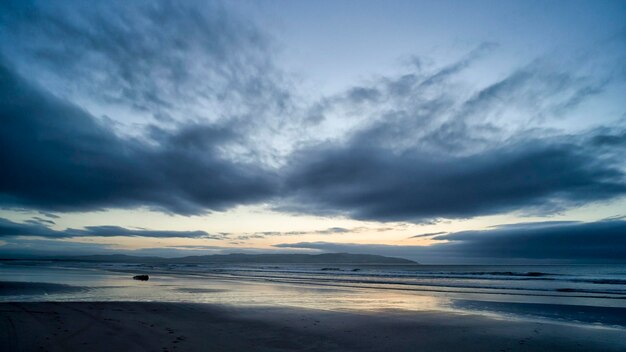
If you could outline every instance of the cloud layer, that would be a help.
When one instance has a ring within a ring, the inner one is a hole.
[[[19,69],[32,73],[35,80],[48,84],[59,93],[74,97],[88,96],[100,103],[130,107],[134,114],[146,113],[159,120],[207,118],[206,114],[198,116],[197,105],[210,110],[212,120],[219,115],[239,115],[258,112],[280,102],[287,91],[275,84],[278,73],[272,64],[268,39],[250,22],[235,15],[216,2],[135,1],[131,3],[115,0],[106,3],[88,4],[78,1],[50,4],[39,2],[8,1],[3,6],[0,18],[0,32],[5,39],[1,46],[4,52],[20,58],[16,63]]]
[[[342,213],[359,219],[393,220],[416,220],[440,217],[454,218],[501,213],[521,209],[551,212],[573,206],[616,197],[626,193],[626,180],[619,154],[612,150],[608,151],[594,142],[599,135],[581,139],[564,137],[547,139],[530,138],[505,144],[467,156],[457,156],[428,153],[418,148],[395,152],[359,136],[353,138],[343,145],[334,147],[320,146],[296,154],[289,173],[288,184],[294,194],[294,210],[329,214]],[[376,131],[365,131],[370,135]]]
[[[431,246],[414,245],[362,244],[323,242],[277,243],[274,250],[236,247],[232,248],[210,245],[175,246],[122,252],[129,254],[170,256],[213,253],[252,252],[260,253],[270,251],[295,252],[299,251],[365,253],[407,258],[426,264],[438,264],[549,263],[607,263],[626,262],[623,254],[626,250],[626,220],[612,219],[594,222],[559,221],[503,225],[480,231],[466,231],[444,234],[424,234],[439,242]],[[26,255],[40,255],[100,253],[113,253],[120,250],[112,249],[110,244],[61,242],[55,240],[85,237],[97,238],[117,236],[163,238],[186,238],[216,240],[229,239],[228,234],[210,234],[203,231],[169,231],[125,228],[117,226],[91,226],[80,229],[53,230],[45,224],[35,223],[17,223],[0,218],[0,238],[8,243],[0,248],[0,254],[11,257],[18,257]],[[343,231],[336,229],[327,229],[329,233]],[[266,236],[276,236],[271,233]]]
[[[434,218],[461,218],[518,211],[548,214],[589,203],[610,201],[626,195],[626,178],[624,160],[626,128],[620,123],[574,132],[543,128],[537,121],[562,118],[624,80],[622,56],[590,71],[576,65],[558,66],[547,60],[534,60],[485,85],[469,86],[461,77],[499,46],[485,42],[450,64],[427,66],[417,57],[403,74],[379,77],[319,100],[297,94],[294,83],[273,62],[271,39],[253,24],[235,16],[223,6],[163,1],[133,3],[119,12],[122,2],[90,5],[5,2],[0,20],[3,56],[0,60],[0,164],[0,205],[48,211],[89,211],[110,208],[147,208],[186,215],[225,210],[244,204],[266,203],[282,211],[384,221],[427,221]],[[148,116],[136,125],[125,122],[127,116]],[[103,111],[120,116],[101,116]]]
[[[372,253],[409,258],[424,263],[445,263],[544,262],[575,262],[579,263],[600,262],[626,262],[624,255],[626,251],[626,220],[608,220],[588,223],[576,222],[552,222],[517,224],[480,231],[466,231],[434,236],[435,240],[448,241],[428,246],[409,246],[374,244],[361,244],[318,242],[287,243],[275,245],[280,248],[311,249],[328,252]]]
[[[45,224],[36,222],[20,223],[13,222],[9,220],[0,218],[0,238],[20,236],[27,237],[42,237],[52,239],[80,237],[112,237],[116,236],[133,237],[176,238],[192,238],[215,239],[223,239],[223,235],[213,235],[200,230],[194,231],[168,231],[160,230],[130,229],[118,226],[88,226],[83,229],[74,229],[56,230],[52,229]]]
[[[190,124],[170,131],[154,127],[150,130],[149,141],[120,137],[110,128],[79,107],[59,99],[49,93],[32,86],[5,66],[0,65],[0,111],[3,127],[0,131],[0,161],[4,167],[0,175],[0,199],[3,204],[61,211],[83,211],[114,207],[129,207],[146,206],[177,213],[189,214],[221,209],[238,204],[268,199],[276,190],[271,173],[261,167],[231,160],[221,155],[218,146],[233,141],[235,133],[229,126]]]

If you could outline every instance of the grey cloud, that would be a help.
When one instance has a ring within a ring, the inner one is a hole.
[[[601,91],[607,82],[535,62],[472,94],[456,85],[457,76],[495,47],[485,43],[457,61],[430,71],[419,67],[396,77],[383,77],[312,104],[311,111],[299,111],[292,105],[290,85],[271,63],[271,43],[263,34],[222,7],[195,2],[134,2],[118,12],[121,3],[27,3],[6,1],[0,15],[1,47],[8,63],[0,63],[0,157],[0,205],[50,211],[87,211],[108,208],[144,207],[187,215],[225,210],[238,205],[265,202],[284,210],[379,220],[426,221],[442,217],[458,218],[520,210],[551,212],[592,202],[614,199],[626,193],[623,163],[624,130],[615,126],[583,136],[565,136],[517,129],[511,132],[490,120],[508,106],[538,106],[523,121],[563,106],[570,108]],[[136,138],[118,136],[110,125],[70,101],[64,89],[72,85],[92,100],[102,99],[148,111],[169,124],[149,127]],[[340,120],[354,117],[357,121],[333,141],[318,134],[306,117],[323,124],[328,111],[338,112]],[[242,236],[270,236],[278,234],[262,233]]]
[[[183,214],[202,213],[208,210],[220,210],[236,204],[265,200],[272,196],[276,188],[273,174],[260,166],[237,162],[226,157],[218,147],[233,141],[235,134],[230,126],[192,124],[169,130],[153,128],[148,141],[119,137],[107,126],[98,121],[85,111],[29,84],[6,67],[0,65],[0,115],[3,127],[0,131],[0,161],[4,168],[0,176],[0,201],[6,205],[30,207],[37,209],[59,211],[90,210],[108,207],[128,207],[145,206]]]
[[[616,198],[626,194],[626,176],[623,172],[621,155],[612,149],[609,153],[600,152],[588,139],[566,138],[548,140],[524,139],[469,156],[455,156],[426,153],[417,148],[398,153],[368,143],[362,139],[356,138],[341,146],[320,146],[301,151],[293,156],[288,172],[287,183],[293,196],[291,204],[281,208],[286,210],[324,214],[338,213],[361,219],[390,220],[420,220],[439,217],[458,218],[500,213],[521,209],[538,210],[547,213],[591,202]]]
[[[57,215],[52,213],[40,211],[39,214],[41,214],[41,215],[51,219],[57,219],[61,217]]]
[[[519,224],[481,231],[465,231],[436,236],[432,239],[449,241],[429,246],[399,246],[376,244],[361,244],[318,242],[309,242],[278,244],[278,248],[302,248],[328,252],[367,253],[403,257],[425,263],[459,263],[538,262],[596,262],[621,263],[626,262],[626,220],[611,220],[587,223],[577,222],[562,223],[564,222],[529,224]]]
[[[287,231],[283,232],[279,231],[269,231],[257,232],[248,234],[240,235],[236,237],[239,240],[243,240],[258,239],[270,237],[287,236],[312,235],[326,235],[346,233],[355,232],[362,230],[362,228],[358,228],[348,229],[340,227],[333,227],[322,230],[306,231]]]
[[[518,119],[517,123],[525,123],[539,119],[545,119],[549,117],[560,117],[588,99],[602,92],[611,83],[618,79],[611,76],[610,72],[590,76],[578,72],[569,67],[558,67],[541,60],[537,60],[519,69],[500,80],[480,90],[462,104],[455,114],[457,118],[472,122],[488,121],[494,123],[501,119],[506,119],[508,111],[522,111],[527,117]]]
[[[313,233],[320,234],[334,234],[351,232],[351,230],[345,228],[339,227],[332,227],[325,230],[320,230]]]
[[[445,234],[447,232],[435,232],[433,233],[429,233],[419,234],[412,236],[409,237],[409,239],[412,238],[418,238],[433,237],[439,235]]]
[[[447,67],[431,73],[410,73],[394,79],[383,79],[370,85],[352,88],[349,92],[365,92],[372,90],[385,93],[375,98],[382,108],[367,112],[372,117],[353,134],[333,144],[325,141],[294,152],[289,160],[287,183],[292,202],[277,209],[330,215],[338,213],[362,219],[424,221],[439,217],[467,217],[518,210],[552,212],[587,203],[620,197],[625,194],[626,183],[620,149],[623,129],[617,126],[577,136],[567,136],[519,127],[539,116],[547,116],[565,105],[572,107],[599,92],[612,81],[601,77],[588,77],[571,67],[555,67],[538,60],[471,95],[469,99],[463,97],[465,92],[450,83],[462,69],[466,68],[490,48],[488,44]],[[522,111],[523,117],[514,121],[518,128],[505,128],[497,121],[511,109]],[[327,111],[347,104],[340,99],[327,99]]]
[[[192,238],[215,239],[223,239],[226,237],[220,234],[215,235],[202,231],[172,231],[137,229],[130,229],[118,226],[88,226],[83,229],[74,229],[70,228],[63,230],[55,230],[50,228],[45,224],[37,222],[16,223],[6,219],[0,218],[0,238],[19,236],[27,236],[44,237],[52,239],[80,237],[111,237],[115,236],[138,237],[171,238],[169,237]]]
[[[63,241],[48,239],[26,238],[2,238],[6,243],[0,247],[0,258],[19,258],[48,257],[86,255],[106,255],[119,254],[135,256],[147,256],[178,257],[198,255],[224,254],[237,253],[259,254],[264,253],[291,253],[314,252],[309,250],[287,249],[274,248],[276,249],[238,247],[238,248],[215,246],[177,246],[167,247],[145,248],[133,250],[127,250],[116,248],[110,244],[98,243],[90,243]]]
[[[175,231],[153,230],[145,230],[129,229],[117,226],[88,226],[83,229],[68,229],[63,232],[68,236],[73,237],[87,236],[100,237],[120,236],[135,237],[144,237],[167,238],[173,237],[190,238],[215,239],[219,240],[227,238],[220,234],[209,234],[204,231]]]
[[[451,82],[457,75],[491,50],[494,46],[490,44],[482,44],[455,62],[430,71],[410,71],[395,77],[381,77],[366,85],[359,85],[349,88],[346,92],[325,98],[313,104],[308,113],[309,122],[318,123],[325,120],[327,114],[336,113],[354,115],[359,120],[376,124],[378,130],[387,129],[388,133],[385,139],[379,138],[374,142],[383,143],[392,142],[397,135],[405,135],[410,134],[415,137],[415,128],[407,128],[408,121],[424,130],[432,121],[442,117],[454,107],[456,97],[451,93],[459,91]],[[367,104],[367,110],[362,108]],[[377,136],[383,136],[381,132]]]
[[[546,258],[559,259],[613,261],[625,262],[626,244],[626,221],[619,220],[585,223],[578,222],[564,223],[545,223],[532,226],[505,227],[482,231],[467,231],[438,236],[434,239],[450,241],[445,245],[438,245],[450,251],[461,251],[468,256],[482,256],[541,259]]]
[[[499,46],[497,43],[486,42],[481,44],[473,50],[461,60],[456,62],[441,69],[420,83],[421,87],[435,85],[440,83],[444,80],[456,74],[462,70],[470,66],[471,64]]]
[[[382,96],[379,90],[375,88],[361,87],[355,87],[348,92],[348,96],[350,100],[354,103],[361,103],[365,101],[371,102],[375,102]]]
[[[289,91],[274,83],[281,78],[270,58],[271,47],[269,41],[250,21],[238,18],[218,3],[195,1],[163,1],[111,1],[89,4],[78,1],[51,3],[6,2],[2,9],[4,15],[0,17],[0,28],[4,36],[2,49],[23,70],[39,73],[35,77],[54,77],[48,83],[57,85],[58,89],[68,89],[74,93],[87,93],[101,101],[125,104],[139,111],[148,111],[162,121],[172,115],[191,119],[195,111],[189,107],[212,107],[214,114],[227,113],[237,114],[256,113],[260,109],[281,109],[288,100]]]
[[[46,226],[55,225],[55,222],[51,220],[42,218],[40,217],[33,217],[33,218],[26,221],[27,223],[36,224],[40,224]]]
[[[191,123],[171,129],[152,127],[144,139],[120,137],[85,111],[30,84],[6,67],[2,67],[0,86],[0,115],[4,127],[0,132],[0,160],[7,170],[0,175],[0,201],[6,205],[58,211],[81,211],[114,207],[132,207],[143,206],[184,214],[194,214],[223,209],[236,205],[282,198],[277,208],[301,212],[349,215],[361,219],[423,221],[438,217],[464,217],[527,209],[554,211],[568,207],[622,196],[626,191],[619,150],[624,132],[616,128],[605,128],[585,136],[544,136],[532,133],[460,155],[425,147],[419,134],[412,143],[408,139],[417,126],[407,122],[410,115],[393,115],[388,121],[376,121],[338,143],[313,144],[291,154],[282,170],[272,170],[257,163],[239,162],[224,151],[224,147],[241,143],[238,123],[209,124]],[[445,111],[444,101],[424,103],[425,116]],[[459,121],[459,133],[449,140],[471,140],[476,134],[463,131],[464,121]],[[410,142],[398,149],[395,144],[402,140]]]
[[[626,131],[608,131],[605,130],[601,130],[593,137],[592,142],[597,145],[602,147],[603,146],[613,148],[622,148],[626,149]]]
[[[544,228],[554,226],[564,226],[580,224],[580,221],[541,221],[537,222],[525,222],[509,224],[502,224],[490,226],[491,229],[504,230],[516,230],[538,228]]]
[[[457,155],[483,151],[518,135],[531,132],[527,125],[536,126],[549,119],[562,119],[579,105],[604,92],[609,85],[623,83],[625,76],[614,74],[614,63],[602,65],[586,60],[578,65],[562,65],[556,60],[538,59],[516,69],[484,87],[475,87],[472,82],[464,82],[462,78],[463,70],[470,68],[496,46],[491,44],[484,44],[460,59],[440,69],[430,70],[409,71],[396,77],[382,77],[365,84],[352,87],[343,94],[325,98],[314,106],[310,112],[320,122],[333,115],[350,116],[354,121],[354,127],[359,137],[371,144],[382,145],[399,152],[418,147],[424,150]],[[590,74],[583,66],[593,64],[603,67]],[[540,139],[540,131],[534,131]]]

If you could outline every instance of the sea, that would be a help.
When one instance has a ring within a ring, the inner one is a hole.
[[[575,324],[626,328],[626,265],[395,265],[353,264],[156,264],[31,261],[0,261],[0,301],[150,301],[206,303],[246,306],[291,307],[334,310],[406,311],[444,310],[502,316],[513,318],[555,320]],[[146,274],[151,278],[147,281],[134,280],[133,275]]]

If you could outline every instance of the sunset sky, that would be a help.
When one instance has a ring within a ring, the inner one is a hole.
[[[567,262],[626,261],[626,1],[479,1],[185,1],[180,3],[165,1],[2,1],[0,14],[0,257],[123,253],[133,255],[173,256],[230,253],[352,252],[399,256],[427,263],[562,261]]]

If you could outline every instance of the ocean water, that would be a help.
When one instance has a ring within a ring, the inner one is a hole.
[[[560,266],[552,265],[530,266],[467,266],[397,265],[310,265],[283,265],[173,266],[165,269],[189,273],[208,274],[222,277],[324,286],[350,287],[448,293],[509,295],[543,297],[612,299],[621,300],[626,299],[626,265],[576,265]]]
[[[0,301],[160,301],[213,303],[243,306],[277,306],[340,310],[441,310],[468,311],[511,316],[545,318],[585,323],[626,327],[626,265],[491,265],[439,266],[429,265],[245,264],[204,264],[156,265],[113,263],[37,262],[18,261],[0,263]],[[146,282],[132,280],[133,274],[150,274],[150,280]]]

